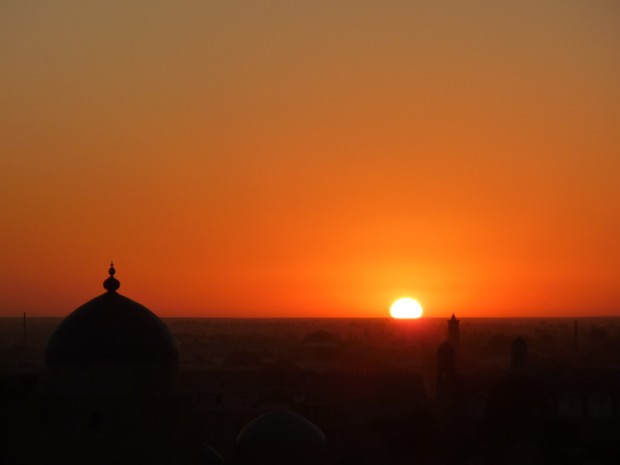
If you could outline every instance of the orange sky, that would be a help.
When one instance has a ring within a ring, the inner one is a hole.
[[[620,4],[615,0],[500,1],[293,1],[289,2],[221,1],[40,1],[6,1],[0,4],[0,243],[0,315],[64,315],[101,291],[110,258],[116,262],[122,292],[164,316],[387,316],[390,303],[404,294],[420,299],[429,316],[563,316],[620,314]]]

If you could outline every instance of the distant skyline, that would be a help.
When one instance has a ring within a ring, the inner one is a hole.
[[[121,293],[148,306],[160,316],[307,317],[387,317],[392,301],[405,295],[420,300],[427,316],[495,317],[620,315],[620,3],[616,1],[345,1],[237,2],[140,0],[75,2],[7,1],[0,3],[0,237],[3,261],[0,270],[0,316],[63,316],[101,292],[110,260],[115,260]]]

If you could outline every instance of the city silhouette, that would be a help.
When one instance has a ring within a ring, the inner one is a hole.
[[[105,291],[62,319],[2,319],[3,340],[13,342],[2,347],[0,459],[7,464],[53,463],[234,464],[613,464],[619,459],[620,407],[620,325],[616,319],[457,319],[454,314],[444,320],[324,319],[161,319],[141,305],[117,292],[120,286],[113,264],[104,283]]]

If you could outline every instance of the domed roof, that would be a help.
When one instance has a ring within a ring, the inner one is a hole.
[[[324,434],[318,426],[301,416],[288,410],[274,410],[258,417],[248,423],[240,432],[236,440],[237,444],[241,446],[296,445],[314,447],[321,447],[326,445],[326,439]]]
[[[219,465],[224,463],[224,458],[212,447],[206,444],[202,444],[200,450],[200,464],[205,465]]]
[[[64,319],[52,335],[46,347],[45,361],[47,367],[69,367],[111,365],[141,365],[156,366],[164,368],[177,366],[178,360],[178,352],[175,341],[167,326],[153,313],[145,307],[134,301],[117,293],[120,284],[114,276],[115,270],[112,264],[109,277],[103,284],[107,292],[82,305]]]

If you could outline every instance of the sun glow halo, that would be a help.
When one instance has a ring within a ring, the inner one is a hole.
[[[408,298],[400,298],[393,303],[390,308],[390,314],[392,318],[399,319],[415,319],[420,318],[423,314],[423,309],[420,303],[414,299]]]

